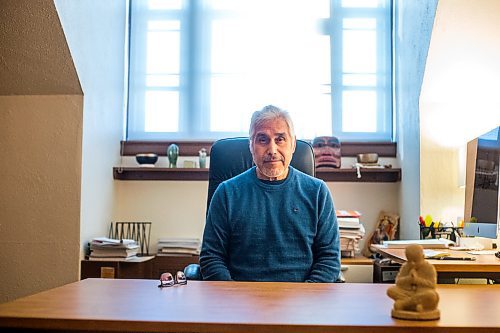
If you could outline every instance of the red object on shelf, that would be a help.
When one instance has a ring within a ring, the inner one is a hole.
[[[425,227],[425,221],[423,217],[421,215],[419,218],[419,223],[421,227]]]
[[[359,218],[362,214],[358,211],[354,210],[336,210],[336,213],[337,217],[355,217]]]

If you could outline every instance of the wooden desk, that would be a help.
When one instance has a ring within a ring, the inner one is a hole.
[[[409,332],[500,333],[500,285],[439,285],[441,320],[423,322],[397,320],[390,317],[393,301],[385,294],[389,284],[323,284],[289,283],[224,282],[189,281],[186,286],[176,286],[162,289],[157,287],[158,282],[153,280],[109,279],[88,279],[0,305],[0,328],[66,330],[157,332],[251,332],[268,333],[301,332],[305,333],[318,332],[326,333]]]
[[[351,257],[341,258],[341,264],[344,265],[372,265],[373,263],[373,259],[364,257],[365,256],[358,256],[354,257]]]
[[[442,281],[446,281],[450,279],[459,278],[488,278],[500,283],[500,259],[496,258],[493,254],[489,255],[470,255],[463,251],[446,250],[454,257],[461,257],[466,256],[471,257],[475,257],[476,261],[450,260],[426,259],[435,267],[438,274],[438,279]],[[400,263],[406,262],[405,249],[383,248],[378,247],[377,250],[381,255],[394,261]]]

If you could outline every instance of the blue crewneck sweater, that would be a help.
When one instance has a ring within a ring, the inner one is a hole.
[[[259,180],[254,167],[245,172],[220,184],[213,196],[207,217],[200,257],[201,272],[205,280],[270,281],[313,282],[335,282],[340,272],[340,258],[338,226],[332,199],[325,183],[290,167],[286,180],[280,184],[267,184]]]

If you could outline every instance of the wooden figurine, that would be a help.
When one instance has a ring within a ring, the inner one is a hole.
[[[437,308],[439,300],[439,296],[435,289],[437,281],[437,275],[434,266],[424,259],[423,248],[419,245],[414,244],[406,248],[406,254],[407,262],[403,264],[396,278],[396,284],[387,290],[387,295],[391,298],[395,300],[394,306],[391,313],[394,318],[410,320],[435,320],[440,318],[440,312]]]
[[[399,218],[398,214],[382,211],[379,216],[378,221],[374,230],[369,236],[365,244],[362,254],[367,257],[372,257],[375,251],[371,247],[372,244],[383,244],[384,240],[385,241],[395,240],[399,222]]]
[[[315,164],[316,168],[321,168],[325,167],[330,168],[341,168],[341,147],[339,139],[335,137],[331,136],[321,136],[314,138],[312,144],[315,157]]]

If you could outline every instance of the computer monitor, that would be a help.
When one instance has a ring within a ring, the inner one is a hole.
[[[468,141],[467,148],[466,180],[465,197],[464,227],[463,231],[465,236],[476,236],[490,238],[497,238],[500,216],[499,174],[500,154],[500,125],[493,129],[469,142]]]

